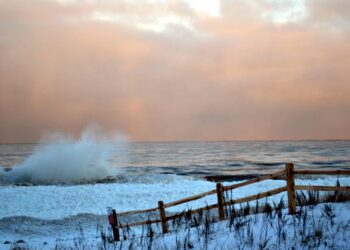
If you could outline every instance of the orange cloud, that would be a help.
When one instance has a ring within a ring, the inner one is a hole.
[[[242,2],[221,1],[221,15],[215,17],[198,12],[184,2],[163,5],[104,1],[93,3],[74,1],[67,5],[52,1],[30,1],[12,0],[0,2],[0,142],[36,141],[44,131],[61,130],[78,133],[91,122],[99,123],[108,130],[121,130],[135,140],[218,140],[271,139],[339,139],[350,138],[350,123],[349,78],[350,52],[348,15],[334,3],[331,14],[327,15],[328,4],[314,2],[305,4],[307,16],[293,22],[275,23],[265,15],[289,7],[278,5],[275,10],[273,5],[252,5]],[[111,14],[105,17],[93,18],[95,12]],[[163,25],[161,31],[144,28],[159,25]],[[338,15],[341,24],[333,22]]]

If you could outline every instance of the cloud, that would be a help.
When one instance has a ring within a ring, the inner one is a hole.
[[[350,109],[350,102],[347,95],[350,90],[349,80],[350,50],[347,22],[335,23],[335,19],[346,19],[346,12],[338,6],[346,2],[304,2],[306,16],[300,19],[291,18],[281,23],[267,17],[265,13],[292,13],[287,5],[281,5],[280,1],[257,1],[253,4],[242,1],[221,1],[219,15],[209,15],[185,1],[151,2],[125,1],[34,1],[11,0],[0,2],[0,142],[36,141],[44,131],[63,130],[78,134],[88,123],[95,122],[109,130],[122,130],[135,140],[195,140],[349,138],[350,119],[347,114]],[[177,17],[173,21],[156,23],[164,17]],[[154,30],[156,24],[163,28]],[[331,10],[332,14],[327,15],[327,9]],[[96,13],[101,13],[100,18],[96,18]]]

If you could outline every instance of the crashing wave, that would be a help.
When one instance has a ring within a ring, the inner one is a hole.
[[[23,163],[13,167],[10,171],[6,171],[1,167],[0,177],[3,183],[32,184],[84,183],[95,182],[104,180],[107,182],[114,179],[118,175],[122,173],[121,167],[125,164],[127,156],[126,149],[127,145],[126,141],[117,136],[112,136],[108,138],[103,138],[96,134],[95,130],[86,130],[79,139],[75,139],[59,134],[51,137],[49,143],[41,143],[35,150]],[[111,159],[118,157],[117,163]]]

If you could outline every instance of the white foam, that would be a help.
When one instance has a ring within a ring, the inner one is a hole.
[[[13,183],[23,183],[44,184],[78,182],[82,182],[101,179],[119,174],[121,165],[125,164],[127,156],[126,148],[127,144],[124,138],[118,135],[114,135],[107,137],[98,134],[96,129],[86,129],[79,139],[74,139],[66,135],[59,134],[51,135],[48,143],[40,143],[32,155],[30,156],[21,164],[12,168],[12,170],[2,174],[3,181]],[[118,163],[112,162],[111,158],[119,154]]]

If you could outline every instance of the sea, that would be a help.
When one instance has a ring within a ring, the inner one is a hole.
[[[114,168],[122,171],[124,175],[167,174],[196,177],[235,175],[257,175],[269,173],[284,168],[285,163],[292,162],[296,167],[305,168],[327,168],[350,169],[350,141],[235,141],[213,142],[118,142],[114,145],[109,145],[107,149],[101,149],[101,144],[84,141],[44,145],[38,144],[0,144],[0,166],[4,169],[9,170],[18,166],[22,166],[24,162],[34,156],[38,158],[36,163],[39,165],[46,164],[43,169],[62,164],[67,164],[71,168],[84,171],[81,165],[87,164],[83,161],[91,155],[103,156],[110,168]],[[57,167],[65,169],[64,165]],[[48,153],[47,147],[51,147]]]

